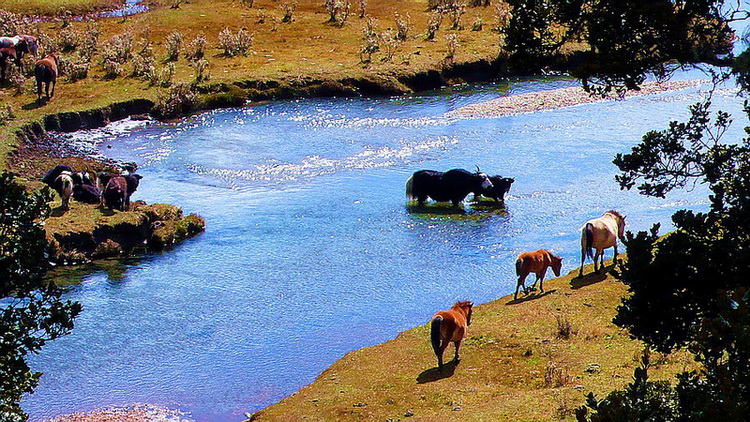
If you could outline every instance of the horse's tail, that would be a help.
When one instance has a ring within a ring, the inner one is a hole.
[[[523,261],[522,259],[517,259],[515,264],[516,272],[516,276],[520,277],[522,269]]]
[[[412,176],[407,180],[406,185],[406,194],[407,198],[412,199],[416,198],[415,197],[413,193],[414,176]]]
[[[441,340],[441,325],[443,320],[443,316],[437,316],[432,319],[431,326],[431,343],[434,350],[436,354],[440,352],[439,351]]]
[[[591,223],[587,223],[583,230],[583,235],[585,239],[583,246],[586,256],[593,259],[593,226]]]

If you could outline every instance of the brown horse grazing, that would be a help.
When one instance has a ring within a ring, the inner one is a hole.
[[[35,76],[37,84],[37,90],[38,100],[41,101],[42,95],[42,83],[45,83],[45,93],[47,98],[51,98],[54,94],[54,91],[58,74],[59,57],[57,53],[51,53],[44,58],[36,62],[35,69]],[[52,84],[52,90],[50,95],[50,84]]]
[[[465,336],[467,326],[471,324],[473,302],[468,301],[464,301],[455,303],[450,310],[436,313],[431,320],[431,341],[433,349],[437,357],[439,370],[442,371],[443,367],[443,353],[450,341],[455,344],[455,353],[454,362],[459,363],[459,349],[461,342]]]
[[[559,277],[562,263],[562,258],[555,255],[544,249],[540,249],[533,252],[526,252],[519,254],[516,263],[516,273],[518,277],[517,287],[514,296],[514,300],[517,299],[519,288],[524,287],[524,293],[528,292],[524,284],[527,276],[531,273],[536,273],[536,279],[532,287],[539,281],[540,291],[544,293],[543,286],[543,279],[548,268],[552,267],[555,276]]]
[[[578,277],[583,277],[584,263],[587,256],[592,258],[594,262],[594,271],[597,272],[604,267],[604,257],[603,250],[610,247],[614,247],[614,262],[617,263],[617,239],[623,240],[626,221],[626,217],[614,210],[609,210],[602,217],[587,221],[582,228],[581,243],[581,265]],[[599,258],[601,260],[600,269],[597,265]],[[592,249],[597,249],[594,255]]]

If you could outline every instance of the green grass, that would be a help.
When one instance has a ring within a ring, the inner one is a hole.
[[[610,276],[591,274],[575,280],[575,270],[565,276],[545,282],[545,294],[533,293],[513,301],[512,294],[475,308],[473,321],[461,350],[462,360],[458,366],[448,365],[443,375],[436,370],[436,359],[429,343],[429,314],[423,315],[426,324],[400,334],[393,341],[349,353],[326,370],[309,386],[254,415],[254,420],[404,420],[410,414],[414,420],[524,421],[575,420],[574,409],[584,403],[584,394],[592,391],[599,397],[630,382],[643,345],[610,322],[627,288]],[[654,379],[671,379],[675,373],[695,365],[687,353],[677,353],[657,359],[660,364],[649,372]],[[565,316],[572,326],[572,333],[568,339],[558,338],[557,316]],[[453,357],[453,345],[446,350],[446,359]],[[398,313],[398,309],[383,309],[383,312]],[[511,274],[499,276],[514,279]]]

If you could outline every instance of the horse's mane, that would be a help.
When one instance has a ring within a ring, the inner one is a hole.
[[[473,305],[474,304],[470,301],[459,301],[454,304],[451,309],[454,309],[468,307],[472,307]]]
[[[610,210],[605,213],[606,214],[611,214],[620,220],[623,221],[625,220],[625,216],[615,210]]]

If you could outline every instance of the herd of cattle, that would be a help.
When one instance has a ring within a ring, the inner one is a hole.
[[[123,211],[130,208],[130,197],[137,189],[142,176],[134,173],[117,174],[104,172],[99,172],[96,176],[96,180],[92,180],[91,175],[86,171],[78,172],[70,166],[61,164],[48,171],[41,180],[56,191],[62,199],[62,209],[69,209],[70,197],[79,202],[94,204],[100,204],[112,209]]]

